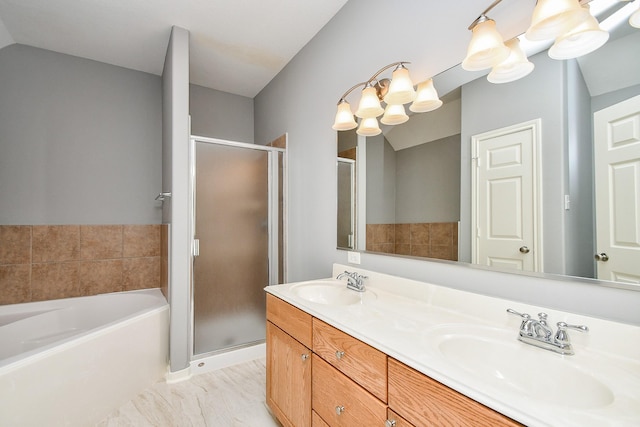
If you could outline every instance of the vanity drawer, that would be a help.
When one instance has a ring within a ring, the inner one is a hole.
[[[388,408],[387,413],[387,418],[388,422],[393,422],[391,423],[386,423],[385,426],[390,427],[415,427],[414,425],[410,423],[392,410]]]
[[[349,377],[385,403],[387,400],[387,355],[351,336],[315,318],[313,318],[313,352],[319,355],[326,361]]]
[[[429,425],[470,427],[479,425],[516,427],[520,424],[485,406],[449,388],[421,373],[389,357],[389,408],[399,413],[407,420],[417,426]]]
[[[374,426],[384,426],[386,418],[387,409],[386,405],[315,354],[312,354],[312,408],[330,427]]]
[[[312,316],[308,314],[288,303],[272,295],[267,293],[266,307],[267,315],[267,319],[308,348],[312,348]]]
[[[314,411],[312,411],[312,427],[331,427]]]

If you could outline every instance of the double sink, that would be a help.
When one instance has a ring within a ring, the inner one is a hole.
[[[611,405],[616,399],[615,377],[620,371],[614,373],[606,372],[612,368],[601,354],[589,353],[580,348],[575,356],[564,356],[517,341],[518,329],[478,322],[467,316],[462,316],[452,323],[450,311],[444,322],[431,322],[429,327],[420,331],[420,339],[415,340],[415,350],[429,359],[428,363],[445,370],[454,378],[463,379],[465,384],[482,384],[483,390],[493,390],[500,394],[509,394],[533,401],[575,409],[592,409]],[[355,306],[376,308],[389,305],[384,301],[387,291],[367,288],[363,293],[348,289],[344,280],[326,279],[293,284],[289,290],[294,297],[316,305],[343,309]],[[638,366],[631,366],[630,371],[636,371]],[[403,314],[386,312],[392,316]]]

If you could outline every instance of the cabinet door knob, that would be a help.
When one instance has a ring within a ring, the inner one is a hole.
[[[302,361],[306,361],[309,357],[309,355],[307,354],[302,354],[301,357]]]
[[[607,254],[603,252],[604,253],[596,253],[594,258],[598,261],[606,262],[610,259],[609,258]]]
[[[526,254],[530,252],[530,250],[527,246],[523,246],[519,248],[519,251],[524,254]]]
[[[343,351],[336,351],[335,356],[336,354],[336,358],[340,360],[345,354],[345,352]]]
[[[336,406],[335,410],[337,415],[341,415],[345,410],[344,406]]]
[[[396,426],[396,422],[395,420],[391,420],[387,419],[385,422],[385,427],[394,427]]]

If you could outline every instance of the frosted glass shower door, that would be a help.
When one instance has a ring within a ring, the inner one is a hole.
[[[210,353],[251,344],[265,339],[265,297],[263,288],[269,284],[269,152],[255,149],[196,141],[195,146],[195,237],[199,243],[199,255],[195,257],[193,269],[194,355]]]

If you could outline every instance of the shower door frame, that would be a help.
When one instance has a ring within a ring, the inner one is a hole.
[[[287,178],[288,174],[286,149],[214,138],[191,135],[189,139],[189,228],[191,256],[189,286],[190,284],[190,310],[189,357],[191,361],[226,352],[254,345],[254,342],[230,348],[195,355],[194,338],[195,329],[194,290],[194,263],[196,254],[198,250],[195,237],[196,209],[196,142],[206,143],[268,152],[268,230],[268,285],[278,284],[279,274],[279,259],[282,258],[282,273],[283,283],[287,281],[287,192]],[[280,230],[278,209],[279,203],[279,158],[278,153],[282,153],[282,213],[282,230]],[[279,242],[278,238],[281,234],[282,240],[282,254],[279,253]]]

